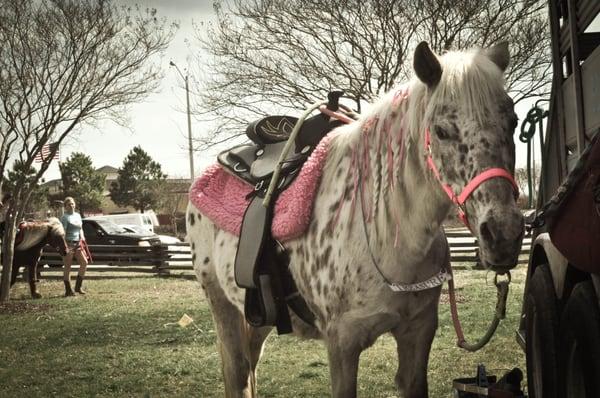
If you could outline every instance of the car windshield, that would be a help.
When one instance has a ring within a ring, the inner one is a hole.
[[[118,225],[110,221],[104,220],[93,220],[95,221],[104,229],[106,233],[111,234],[123,234],[128,232],[125,229]]]
[[[121,227],[128,233],[132,233],[146,235],[151,235],[153,234],[146,229],[140,226],[134,225],[122,225]]]

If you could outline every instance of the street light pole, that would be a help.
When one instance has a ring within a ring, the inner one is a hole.
[[[193,148],[192,139],[191,116],[189,96],[189,86],[188,79],[189,75],[186,73],[185,77],[176,64],[172,60],[169,65],[175,67],[177,71],[185,82],[186,100],[187,119],[188,129],[188,149],[189,153],[190,173],[190,178],[193,182],[194,178],[194,171]]]

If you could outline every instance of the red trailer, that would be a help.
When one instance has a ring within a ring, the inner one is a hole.
[[[529,397],[537,398],[600,397],[600,138],[600,34],[589,27],[599,25],[600,0],[549,0],[549,12],[552,41],[553,83],[547,131],[542,150],[542,168],[536,221],[532,225],[533,238],[523,302],[523,309],[517,339],[526,352]]]

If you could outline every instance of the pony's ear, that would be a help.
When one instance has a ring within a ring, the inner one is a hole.
[[[508,41],[503,41],[486,50],[485,54],[504,72],[508,66],[510,61],[510,57],[508,45]]]
[[[430,49],[427,42],[423,41],[416,47],[414,57],[414,69],[419,79],[428,86],[431,87],[435,86],[440,81],[442,73],[442,68],[440,63],[435,54]]]

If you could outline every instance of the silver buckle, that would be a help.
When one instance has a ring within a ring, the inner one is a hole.
[[[240,164],[240,162],[238,162],[233,166],[233,170],[236,172],[246,172],[249,170],[245,168],[238,168],[238,167]]]

